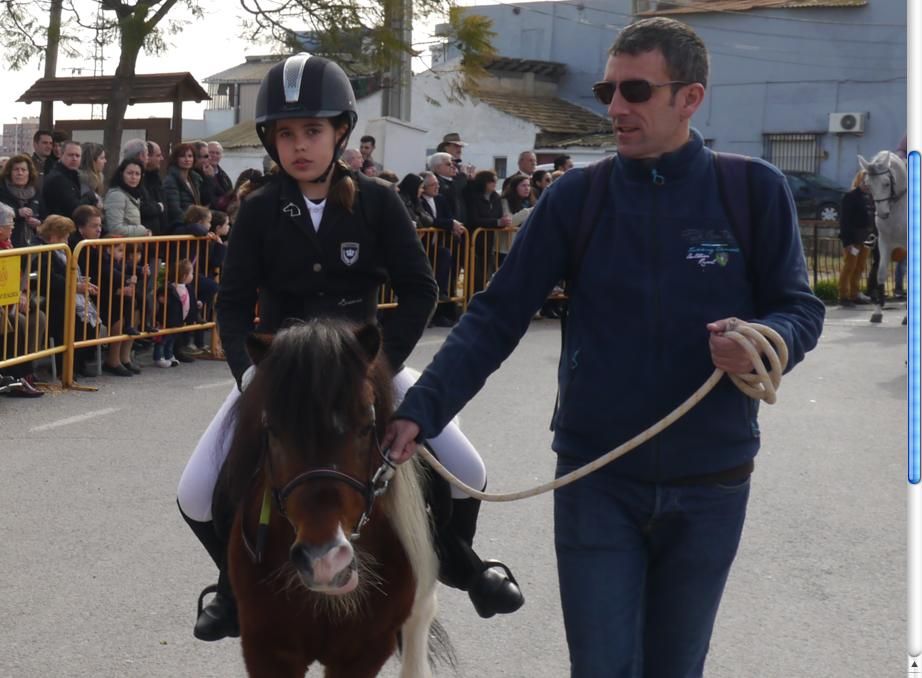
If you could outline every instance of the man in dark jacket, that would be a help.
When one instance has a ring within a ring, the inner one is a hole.
[[[626,26],[610,50],[604,80],[592,88],[612,119],[619,155],[597,169],[604,181],[599,209],[585,219],[595,224],[580,262],[571,267],[570,257],[590,188],[586,170],[570,170],[547,189],[488,288],[473,298],[468,310],[397,411],[381,444],[399,462],[412,456],[417,443],[450,420],[509,355],[557,281],[571,277],[569,318],[558,370],[559,400],[552,420],[558,477],[593,461],[664,417],[718,369],[733,374],[749,373],[753,366],[744,348],[725,335],[739,317],[769,326],[785,340],[791,369],[817,344],[825,307],[810,291],[793,200],[782,173],[764,161],[750,158],[750,245],[756,256],[746,257],[720,196],[714,155],[688,123],[705,97],[708,58],[705,45],[688,25],[658,16]],[[686,415],[656,437],[586,477],[555,491],[555,534],[561,602],[570,652],[571,678],[701,677],[718,606],[742,532],[754,459],[760,445],[756,403],[724,379]],[[628,320],[612,309],[629,309]]]
[[[216,198],[223,196],[230,192],[233,188],[233,182],[230,177],[220,165],[223,158],[223,147],[218,141],[210,141],[207,145],[210,163],[214,170],[214,177],[218,192]]]
[[[80,164],[82,152],[80,143],[73,141],[64,141],[62,149],[62,157],[45,177],[43,183],[42,193],[45,215],[56,214],[70,218],[77,207],[82,204],[95,204],[95,196],[82,197],[78,171]]]
[[[428,170],[436,175],[440,187],[439,192],[448,202],[451,209],[453,218],[466,225],[466,209],[464,197],[464,189],[466,182],[459,179],[458,169],[451,154],[444,152],[437,152],[429,157],[427,161]]]

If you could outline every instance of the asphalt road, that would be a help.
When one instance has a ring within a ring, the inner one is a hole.
[[[233,382],[224,364],[202,361],[170,370],[147,368],[139,378],[99,377],[99,392],[50,395],[35,401],[0,398],[0,420],[5,435],[0,443],[0,678],[243,676],[238,642],[199,643],[191,635],[197,593],[214,578],[213,568],[175,509],[175,486],[188,454]],[[778,405],[762,408],[763,449],[757,460],[747,524],[718,620],[705,673],[711,678],[770,678],[897,675],[905,669],[905,584],[906,410],[905,328],[900,327],[901,311],[887,311],[883,326],[869,326],[866,312],[832,309],[819,347],[783,382]],[[550,495],[510,504],[487,505],[482,512],[477,545],[482,556],[501,558],[514,569],[528,602],[514,615],[481,621],[464,594],[442,587],[440,617],[454,643],[460,665],[453,671],[442,669],[438,675],[471,677],[562,678],[568,675],[553,555]],[[488,462],[491,491],[522,489],[552,478],[553,461],[547,424],[554,398],[558,329],[553,321],[536,321],[514,354],[462,414],[462,426]],[[409,362],[423,368],[447,332],[430,329]],[[393,663],[381,675],[397,676]]]

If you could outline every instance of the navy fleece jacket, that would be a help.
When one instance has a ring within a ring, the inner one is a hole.
[[[706,323],[733,316],[768,325],[780,333],[790,352],[788,371],[815,346],[822,329],[825,308],[810,290],[792,197],[782,174],[769,164],[754,159],[751,176],[752,252],[745,262],[719,196],[714,156],[694,130],[687,145],[652,162],[616,157],[605,202],[580,267],[570,307],[566,341],[558,368],[559,404],[552,422],[555,452],[587,461],[597,458],[659,420],[695,391],[713,371]],[[467,311],[394,415],[419,423],[423,437],[432,437],[455,415],[511,353],[555,282],[566,277],[570,251],[588,186],[584,171],[571,170],[549,187],[519,233],[509,255],[485,291],[475,296]],[[758,405],[724,378],[692,411],[654,439],[612,463],[612,472],[640,480],[662,482],[722,471],[743,464],[754,456],[759,448]]]

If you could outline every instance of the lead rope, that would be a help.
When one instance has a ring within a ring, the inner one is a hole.
[[[453,475],[424,447],[419,447],[418,452],[446,481],[472,498],[492,502],[508,502],[535,496],[570,484],[620,457],[658,434],[683,416],[713,389],[726,372],[717,368],[707,380],[685,401],[658,422],[601,457],[555,480],[531,489],[508,493],[486,493],[468,486]],[[746,396],[772,404],[776,402],[782,374],[788,362],[788,352],[785,342],[775,330],[761,324],[736,321],[722,334],[744,347],[752,362],[756,374],[729,374],[730,379]],[[766,369],[762,356],[768,359],[770,370]]]

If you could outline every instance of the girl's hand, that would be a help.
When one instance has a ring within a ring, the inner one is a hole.
[[[22,207],[19,211],[19,216],[26,218],[33,217],[33,211],[28,207]]]

